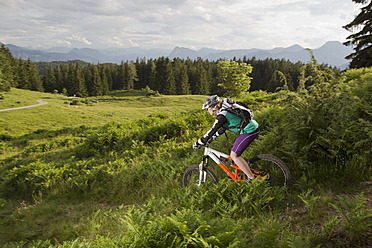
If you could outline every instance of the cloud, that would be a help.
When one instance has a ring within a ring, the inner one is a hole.
[[[327,0],[315,0],[311,1],[297,0],[267,0],[263,2],[250,0],[135,0],[66,0],[62,1],[58,0],[3,0],[0,12],[0,42],[11,43],[22,46],[36,46],[49,47],[62,44],[75,47],[81,47],[104,48],[108,46],[154,48],[172,48],[176,46],[194,47],[199,48],[205,47],[225,49],[244,48],[268,48],[298,44],[312,48],[319,46],[329,40],[336,40],[343,41],[349,34],[341,27],[350,22],[361,6],[355,4],[351,1]]]
[[[70,37],[67,38],[73,41],[77,41],[82,43],[86,45],[90,45],[93,44],[84,37],[79,36],[77,35],[73,35]]]

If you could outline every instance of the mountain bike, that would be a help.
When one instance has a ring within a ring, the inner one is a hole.
[[[201,163],[192,165],[184,171],[182,182],[185,187],[189,187],[191,191],[196,190],[201,186],[209,186],[218,183],[218,179],[213,171],[207,166],[208,162],[208,158],[212,159],[225,173],[228,178],[236,182],[239,181],[247,181],[248,179],[241,169],[236,165],[230,156],[209,147],[207,144],[205,148]],[[253,174],[255,178],[260,178],[268,182],[272,186],[285,186],[289,187],[291,183],[291,174],[286,164],[278,158],[269,154],[259,154],[247,160]],[[226,166],[233,167],[230,169]]]

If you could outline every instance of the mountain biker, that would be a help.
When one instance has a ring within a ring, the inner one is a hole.
[[[223,102],[217,95],[213,95],[205,99],[202,109],[207,109],[211,116],[216,116],[216,119],[213,125],[205,134],[205,135],[193,144],[193,149],[195,150],[200,148],[200,146],[208,144],[212,142],[215,138],[224,133],[227,129],[233,132],[237,132],[240,134],[235,141],[231,151],[230,156],[239,168],[245,173],[249,180],[254,179],[254,177],[247,162],[241,156],[241,155],[259,134],[259,126],[257,122],[253,119],[241,130],[238,128],[231,128],[236,127],[239,122],[240,124],[241,117],[238,116],[228,111],[223,108]]]

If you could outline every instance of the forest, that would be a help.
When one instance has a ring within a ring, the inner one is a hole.
[[[92,64],[81,61],[59,62],[35,62],[14,58],[6,47],[2,44],[0,56],[3,78],[3,84],[0,89],[7,90],[12,87],[37,91],[42,91],[54,93],[62,93],[66,95],[82,97],[107,95],[110,91],[141,89],[148,87],[153,91],[167,95],[202,95],[215,94],[222,95],[226,92],[219,86],[221,81],[220,76],[222,72],[218,65],[218,61],[180,59],[176,58],[172,60],[166,57],[161,57],[157,59],[138,59],[134,61],[124,61],[120,64]],[[262,90],[274,93],[278,87],[282,87],[285,80],[289,89],[294,91],[298,88],[301,71],[304,64],[300,62],[294,63],[285,60],[273,59],[258,60],[245,58],[236,62],[249,64],[254,68],[250,76],[252,78],[249,91]],[[327,68],[336,74],[340,74],[340,70],[324,65],[318,65],[322,68]],[[307,65],[306,72],[310,71],[311,67]],[[312,55],[309,51],[309,62]]]

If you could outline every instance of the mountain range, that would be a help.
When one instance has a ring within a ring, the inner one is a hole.
[[[6,44],[14,57],[37,62],[40,61],[47,62],[58,61],[81,60],[91,63],[120,63],[124,61],[136,60],[137,58],[154,59],[161,57],[188,59],[194,59],[201,58],[205,60],[214,61],[221,59],[245,58],[249,59],[253,57],[257,59],[264,59],[268,58],[288,60],[292,62],[299,62],[307,63],[311,58],[309,51],[297,44],[284,48],[279,47],[267,50],[255,48],[251,49],[221,50],[206,48],[198,50],[194,50],[182,47],[176,47],[172,50],[158,49],[126,48],[109,48],[105,49],[77,48],[70,49],[70,48],[59,47],[47,49],[30,49],[10,44]],[[337,41],[329,41],[320,47],[312,50],[319,64],[323,63],[343,69],[347,68],[349,61],[344,58],[354,51],[350,48]]]

